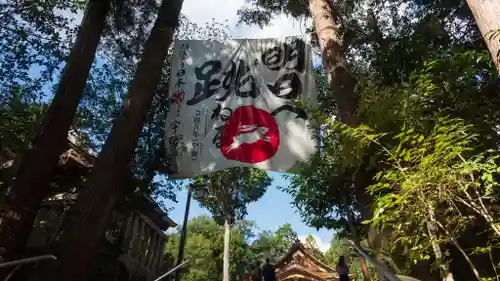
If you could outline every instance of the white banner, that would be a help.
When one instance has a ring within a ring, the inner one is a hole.
[[[300,99],[307,104],[315,106],[317,97],[312,70],[311,49],[306,37],[290,37],[281,39],[257,39],[229,40],[224,42],[189,40],[181,40],[175,42],[170,85],[170,98],[166,132],[167,147],[172,156],[172,170],[176,171],[170,178],[188,178],[223,170],[231,167],[244,166],[283,172],[290,171],[298,161],[307,161],[311,155],[317,151],[317,142],[314,131],[310,126],[306,111],[295,106],[294,100]]]

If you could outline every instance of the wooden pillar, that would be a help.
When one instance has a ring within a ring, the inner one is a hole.
[[[137,261],[141,264],[143,265],[144,264],[143,262],[145,250],[147,242],[147,233],[146,235],[147,230],[147,226],[143,220],[141,220],[141,227],[142,225],[141,231],[142,229],[141,236],[141,243],[139,248],[138,249]]]
[[[154,266],[153,262],[155,257],[157,253],[156,247],[158,242],[158,234],[154,229],[152,232],[151,238],[151,242],[149,246],[149,251],[147,260],[148,268],[150,268],[153,273],[155,269]]]
[[[147,226],[144,220],[140,219],[140,225],[141,225],[140,229],[140,233],[139,238],[140,236],[139,244],[136,250],[136,256],[138,261],[141,261],[142,259],[143,250],[145,246],[147,237],[146,236],[146,230]]]
[[[156,267],[158,271],[161,271],[164,260],[164,252],[165,244],[166,240],[162,237],[160,237],[161,239],[157,249],[159,254],[158,257],[157,264],[156,262]]]
[[[159,273],[158,263],[159,259],[162,259],[163,257],[162,252],[160,252],[161,245],[163,242],[163,238],[159,233],[155,233],[156,235],[156,242],[154,246],[154,255],[152,261],[151,260],[152,268],[153,272]]]
[[[138,240],[140,239],[139,235],[140,229],[140,222],[138,217],[134,215],[133,216],[133,225],[131,234],[130,238],[130,243],[128,248],[128,252],[129,256],[135,259],[134,254],[134,250],[139,242]]]
[[[144,222],[144,238],[142,247],[144,247],[141,250],[140,263],[146,267],[147,267],[147,257],[149,253],[149,245],[151,241],[151,231],[152,231],[151,227]]]
[[[150,228],[149,236],[149,240],[148,247],[147,256],[145,260],[145,262],[148,268],[151,268],[151,263],[150,263],[152,255],[154,254],[154,239],[156,235],[156,231],[152,228]]]
[[[134,242],[131,249],[131,253],[130,255],[134,260],[138,261],[140,257],[140,250],[142,246],[143,242],[144,224],[143,220],[142,220],[137,216],[136,218],[138,227],[137,228],[137,232],[134,233]]]
[[[123,242],[122,244],[125,249],[125,252],[129,252],[128,251],[130,247],[130,243],[133,235],[133,215],[129,215],[126,219],[126,221],[123,233]]]

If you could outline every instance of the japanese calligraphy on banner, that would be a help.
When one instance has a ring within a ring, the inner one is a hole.
[[[299,161],[307,161],[311,155],[317,151],[317,142],[314,131],[311,127],[305,110],[296,106],[295,100],[299,99],[305,104],[316,105],[316,91],[313,77],[310,45],[305,37],[289,37],[281,39],[253,39],[231,40],[223,42],[188,40],[180,40],[175,43],[170,85],[169,111],[167,117],[166,140],[171,158],[171,178],[188,178],[223,170],[231,167],[246,166],[282,172],[290,171]]]

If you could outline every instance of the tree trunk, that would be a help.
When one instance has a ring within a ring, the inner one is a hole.
[[[309,9],[315,24],[316,31],[318,38],[324,66],[327,76],[329,85],[335,97],[337,105],[337,116],[341,122],[349,125],[356,122],[357,100],[354,91],[356,80],[348,70],[344,52],[342,39],[339,30],[339,22],[336,13],[330,5],[328,0],[309,0]]]
[[[437,263],[439,267],[443,281],[453,281],[454,279],[453,273],[449,269],[449,267],[444,259],[442,251],[438,241],[437,232],[437,227],[436,220],[433,208],[433,206],[429,206],[429,219],[426,224],[428,234],[430,239],[431,239],[431,243],[435,257]]]
[[[22,255],[40,204],[47,192],[48,182],[52,176],[59,157],[67,145],[67,134],[72,123],[90,71],[105,23],[106,16],[110,8],[110,0],[91,0],[88,4],[79,32],[61,77],[59,85],[50,106],[44,116],[37,134],[32,142],[32,146],[27,152],[23,158],[12,182],[12,186],[5,199],[5,206],[11,212],[2,212],[2,214],[10,213],[10,217],[0,215],[0,244],[5,250],[3,256],[4,260],[12,260]]]
[[[453,236],[452,241],[452,243],[460,252],[470,267],[474,275],[477,279],[479,281],[483,280],[480,275],[479,272],[476,267],[473,263],[469,256],[465,252],[456,239]]]
[[[332,8],[327,0],[309,0],[309,9],[314,22],[317,35],[323,60],[323,64],[327,75],[329,85],[335,97],[337,105],[337,118],[344,124],[351,125],[357,123],[357,117],[356,115],[358,102],[354,91],[356,80],[348,70],[341,36],[339,32],[339,28],[340,24],[336,13]],[[350,210],[346,204],[348,218],[351,217],[351,222],[348,222],[354,242],[359,245],[359,239],[353,224]],[[364,281],[368,281],[370,279],[364,258],[359,256]]]
[[[496,0],[467,0],[468,5],[485,40],[497,69],[497,71],[500,75],[500,5],[500,1]]]
[[[357,232],[354,226],[354,220],[352,212],[349,207],[349,204],[348,199],[346,195],[342,195],[343,204],[344,212],[346,213],[348,224],[349,229],[350,229],[353,242],[357,245],[360,245],[360,240],[357,234]],[[359,255],[359,259],[361,270],[363,277],[363,281],[369,281],[371,280],[366,264],[365,260],[363,256]]]
[[[141,127],[149,111],[153,97],[161,76],[167,54],[178,20],[183,0],[163,0],[156,20],[150,35],[145,45],[142,57],[138,65],[127,96],[124,100],[120,114],[117,118],[84,188],[79,195],[76,203],[72,206],[68,219],[68,226],[61,245],[61,254],[57,272],[52,272],[52,278],[45,278],[42,280],[70,280],[74,281],[87,280],[92,260],[98,250],[115,204],[125,192],[126,185],[125,180],[137,141],[141,132]]]
[[[224,244],[223,265],[223,281],[229,281],[230,279],[229,272],[230,274],[230,239],[231,229],[230,218],[225,218],[224,229]]]

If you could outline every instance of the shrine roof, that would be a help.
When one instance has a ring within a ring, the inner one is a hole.
[[[303,279],[315,281],[331,281],[338,280],[339,277],[335,269],[319,260],[307,251],[300,241],[296,241],[289,252],[276,264],[277,279],[280,281],[291,280],[298,280]],[[356,275],[351,273],[350,280],[354,279]]]
[[[278,270],[285,268],[284,267],[294,260],[300,260],[302,259],[308,261],[309,266],[316,267],[319,272],[335,272],[335,269],[327,265],[316,258],[307,251],[300,241],[296,241],[292,246],[291,250],[275,265]]]
[[[70,168],[73,171],[79,171],[88,172],[92,167],[94,162],[98,155],[98,153],[85,145],[81,140],[85,138],[84,134],[78,133],[73,127],[68,133],[65,151],[59,158],[61,170]],[[165,230],[178,225],[169,217],[167,212],[163,211],[155,201],[147,193],[140,192],[134,192],[128,197],[133,197],[137,204],[136,209],[153,221],[160,229]],[[74,203],[77,197],[79,189],[84,186],[74,186],[53,194],[44,200],[43,205],[69,205]],[[2,148],[0,151],[0,169],[8,168],[14,164],[16,153],[8,148]],[[57,185],[55,181],[51,183],[52,188]],[[73,172],[68,174],[72,175],[77,173]]]

